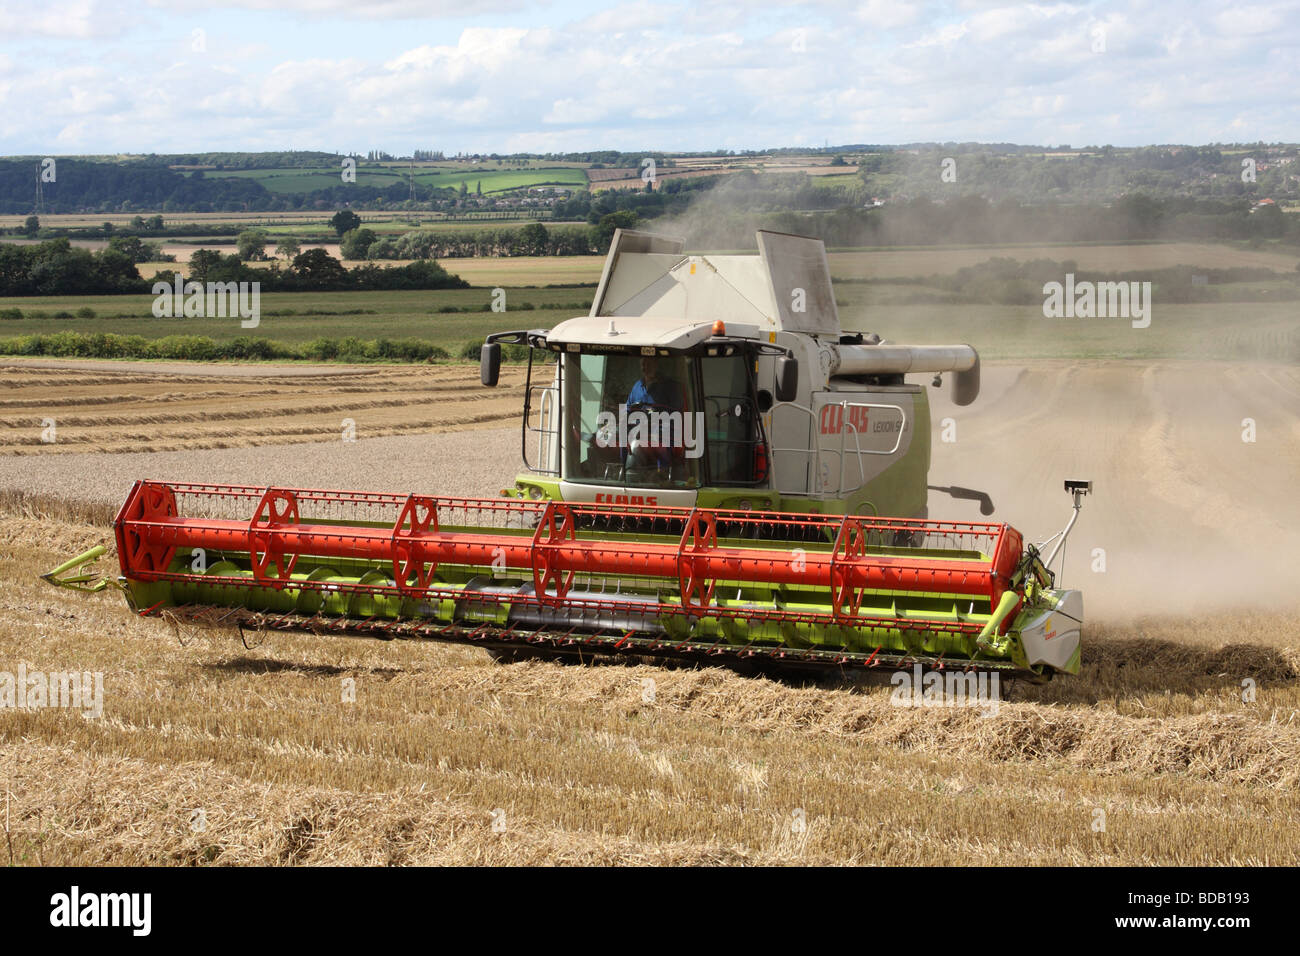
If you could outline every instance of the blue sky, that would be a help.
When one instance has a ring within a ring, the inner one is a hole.
[[[1121,0],[1100,3],[896,2],[679,3],[521,3],[510,0],[236,0],[228,3],[0,0],[0,155],[286,149],[501,152],[603,148],[686,150],[861,142],[964,141],[1086,145],[1300,140],[1300,1],[1250,3]]]

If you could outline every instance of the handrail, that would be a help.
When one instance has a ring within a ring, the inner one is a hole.
[[[555,385],[537,385],[529,387],[530,398],[529,405],[531,406],[531,392],[541,390],[537,413],[540,424],[536,426],[525,420],[525,429],[536,436],[536,463],[530,462],[525,455],[525,465],[528,470],[540,474],[559,475],[559,466],[552,467],[551,441],[558,445],[558,428],[548,424],[557,421],[553,411],[556,389]]]
[[[779,408],[795,409],[809,415],[814,448],[800,448],[774,445],[772,449],[774,462],[779,462],[783,456],[807,455],[811,458],[803,489],[788,489],[777,487],[777,491],[784,494],[804,494],[820,500],[842,497],[845,492],[856,490],[866,483],[862,455],[892,455],[898,452],[907,423],[907,415],[901,405],[893,404],[843,401],[826,404],[822,408],[839,406],[843,411],[842,425],[839,431],[839,448],[834,448],[825,443],[817,421],[819,413],[810,407],[791,402],[774,404],[773,412]],[[862,449],[861,433],[849,419],[848,409],[856,407],[886,409],[898,411],[901,421],[893,446],[888,449]],[[833,455],[838,457],[837,481],[834,488],[817,488],[820,483],[819,466],[823,458]],[[845,478],[846,456],[851,452],[856,454],[858,469],[858,483],[847,490]],[[847,446],[847,433],[851,430],[855,441],[851,450]],[[774,464],[774,480],[779,468]]]

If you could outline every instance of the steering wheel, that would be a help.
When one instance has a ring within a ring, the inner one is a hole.
[[[671,412],[680,410],[668,405],[657,403],[638,403],[626,405],[628,412],[645,410],[645,409]],[[599,432],[593,434],[591,441],[597,443]],[[574,427],[575,441],[577,437],[577,431],[576,426]],[[614,447],[611,444],[602,447]]]
[[[659,456],[666,452],[671,457],[676,453],[677,449],[654,446],[641,446],[635,449],[629,447],[624,462],[624,474],[635,456],[640,456],[650,453],[658,462]],[[685,414],[683,410],[663,403],[647,402],[642,402],[627,405],[629,412],[636,411],[643,412],[647,410],[654,412]]]

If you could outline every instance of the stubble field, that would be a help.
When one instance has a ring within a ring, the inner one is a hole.
[[[69,363],[19,364],[0,370],[0,669],[103,671],[104,716],[92,720],[64,710],[0,710],[0,780],[10,804],[4,853],[13,863],[860,863],[1293,864],[1300,861],[1300,609],[1295,593],[1300,517],[1293,480],[1300,471],[1300,370],[1285,364],[1166,360],[990,362],[977,405],[959,410],[933,390],[934,422],[954,418],[958,441],[935,441],[931,481],[988,490],[997,514],[1036,541],[1060,527],[1069,505],[1059,480],[1082,476],[1098,482],[1070,546],[1066,583],[1084,588],[1089,613],[1083,674],[1037,687],[1018,682],[997,711],[891,707],[889,685],[878,680],[795,686],[714,669],[495,663],[475,648],[317,636],[194,631],[132,616],[118,596],[59,593],[36,575],[94,543],[111,543],[110,516],[136,477],[493,495],[518,468],[519,369],[494,394],[478,388],[474,368],[247,368]],[[973,504],[932,497],[935,515],[976,517]],[[56,421],[56,441],[38,440],[44,416]],[[342,419],[355,421],[356,442],[341,440]],[[1256,442],[1241,441],[1245,417],[1256,422]],[[343,702],[344,679],[355,680],[356,703]]]

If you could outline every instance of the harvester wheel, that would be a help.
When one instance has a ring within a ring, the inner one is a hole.
[[[487,652],[493,661],[502,664],[512,664],[537,657],[536,653],[528,649],[512,648],[486,648]]]
[[[844,674],[838,667],[828,666],[786,665],[777,662],[765,661],[758,662],[755,672],[742,676],[753,676],[762,677],[774,682],[796,687],[834,687],[844,682]]]
[[[924,545],[926,536],[924,532],[899,531],[894,533],[892,544],[895,547],[909,548],[910,547],[921,547]]]
[[[487,648],[488,653],[495,661],[505,664],[511,664],[531,660],[556,662],[564,664],[578,664],[583,663],[583,657],[580,653],[560,651],[543,648]]]

